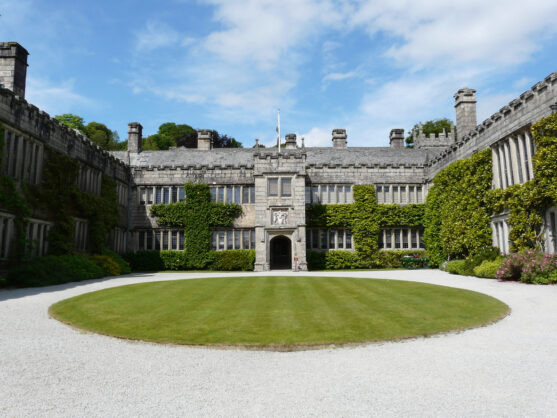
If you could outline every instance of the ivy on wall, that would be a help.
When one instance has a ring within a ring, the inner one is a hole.
[[[492,198],[494,202],[494,212],[499,213],[505,211],[509,212],[508,224],[510,228],[509,237],[511,244],[511,251],[519,251],[525,249],[543,249],[544,244],[543,240],[542,229],[544,222],[543,216],[547,208],[557,203],[557,115],[551,115],[533,125],[532,130],[536,151],[533,157],[534,171],[534,179],[520,185],[514,185],[504,190],[500,189],[492,191]]]
[[[484,248],[492,245],[492,234],[490,224],[490,217],[493,208],[491,196],[492,170],[491,150],[487,149],[476,153],[470,158],[453,163],[438,173],[433,180],[434,184],[429,191],[426,201],[424,221],[425,230],[424,239],[431,265],[437,265],[450,258],[464,258],[479,251]]]
[[[354,203],[348,204],[312,205],[307,207],[306,218],[308,227],[325,227],[329,228],[340,227],[349,228],[353,233],[355,247],[359,258],[363,260],[369,260],[377,256],[379,235],[381,228],[392,227],[422,227],[425,209],[424,205],[416,204],[405,206],[386,204],[377,204],[375,186],[371,185],[355,185],[353,189]]]
[[[13,253],[12,262],[16,261],[24,255],[26,244],[26,238],[25,227],[28,217],[32,213],[23,194],[18,189],[16,182],[11,177],[4,175],[0,175],[0,207],[15,215],[14,224],[16,240],[16,247]],[[0,122],[0,172],[2,169],[3,153],[5,141],[3,125]]]
[[[210,261],[209,253],[211,249],[211,228],[220,227],[233,227],[234,220],[242,214],[242,207],[237,204],[212,203],[208,184],[193,184],[189,183],[184,186],[186,198],[186,202],[177,202],[169,204],[156,204],[151,207],[151,215],[157,218],[157,222],[162,226],[184,228],[186,241],[185,250],[189,268],[200,269],[204,268]]]
[[[105,248],[110,231],[119,225],[118,199],[115,180],[103,175],[101,185],[101,196],[81,191],[78,187],[76,182],[79,171],[79,163],[69,157],[45,146],[45,158],[43,167],[42,180],[40,186],[28,186],[27,199],[36,211],[46,211],[46,218],[55,224],[49,231],[49,253],[55,255],[69,254],[75,251],[74,237],[75,231],[75,224],[74,217],[87,219],[89,224],[89,251],[99,253]]]

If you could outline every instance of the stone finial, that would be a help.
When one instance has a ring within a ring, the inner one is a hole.
[[[476,128],[477,124],[476,107],[476,90],[468,88],[460,88],[454,96],[455,102],[457,135],[457,139],[460,139],[471,131]]]
[[[198,133],[198,140],[197,149],[202,150],[208,151],[212,149],[213,145],[213,131],[208,129],[201,129],[197,131]]]
[[[10,90],[16,95],[22,98],[25,98],[27,63],[27,58],[29,54],[26,49],[16,42],[0,42],[0,84],[5,88]]]
[[[390,142],[390,147],[400,149],[404,148],[404,129],[392,129],[389,136]]]
[[[256,138],[255,141],[255,148],[259,148],[259,138]]]
[[[142,125],[138,122],[129,122],[128,125],[128,151],[134,153],[140,153],[142,150]]]
[[[292,134],[286,134],[285,137],[285,148],[288,149],[296,149],[297,145],[297,138],[296,134],[290,133]]]
[[[332,137],[333,147],[336,148],[346,148],[347,146],[347,134],[345,129],[333,129],[332,132]]]

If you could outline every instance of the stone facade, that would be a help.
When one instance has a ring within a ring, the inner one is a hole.
[[[285,148],[214,149],[210,130],[198,130],[198,149],[174,148],[168,151],[142,151],[142,124],[130,122],[128,136],[129,151],[105,152],[78,132],[69,129],[24,100],[24,49],[14,43],[0,44],[0,76],[5,88],[0,90],[0,120],[8,133],[31,140],[37,147],[33,155],[37,165],[27,178],[14,178],[21,182],[39,182],[44,146],[48,146],[74,158],[97,175],[104,174],[116,179],[121,193],[121,228],[113,246],[117,251],[147,249],[181,249],[180,232],[163,228],[149,214],[151,204],[175,202],[184,198],[182,186],[188,182],[209,184],[214,200],[242,204],[243,214],[229,230],[216,232],[213,244],[216,250],[232,248],[251,248],[256,250],[255,270],[260,271],[276,268],[307,269],[306,250],[315,248],[316,239],[320,240],[319,249],[334,248],[353,249],[350,231],[335,231],[322,247],[323,231],[306,231],[306,205],[313,203],[351,203],[353,185],[372,184],[377,186],[379,203],[423,203],[435,174],[456,160],[468,157],[478,150],[492,148],[494,157],[494,188],[526,181],[532,174],[530,125],[550,114],[557,103],[557,73],[552,74],[480,124],[476,124],[475,90],[464,88],[455,93],[456,129],[426,137],[420,129],[414,132],[415,145],[413,149],[404,147],[404,129],[392,129],[389,138],[390,147],[349,147],[345,129],[332,130],[332,147],[304,147],[303,137],[299,144],[295,134],[286,134]],[[386,249],[395,248],[395,233],[414,242],[421,238],[420,231],[395,229],[383,231],[381,239]],[[494,243],[505,249],[505,217],[502,213],[493,219]],[[5,161],[3,166],[6,174],[17,173],[22,159],[32,159],[20,149],[16,161]],[[554,243],[557,232],[549,229],[547,233],[548,249]],[[555,223],[555,210],[547,214],[548,224]],[[13,215],[0,209],[0,221]],[[37,222],[49,222],[36,213]],[[6,251],[0,247],[0,260]],[[0,222],[0,234],[5,230]]]

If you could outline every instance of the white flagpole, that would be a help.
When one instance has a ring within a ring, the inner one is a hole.
[[[280,148],[281,144],[280,129],[280,109],[278,109],[278,114],[277,131],[277,145],[278,153],[282,152],[281,151]]]

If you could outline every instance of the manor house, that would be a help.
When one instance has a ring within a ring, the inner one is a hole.
[[[102,175],[116,180],[120,210],[120,226],[111,232],[108,245],[116,251],[185,249],[184,230],[162,228],[150,214],[150,205],[185,200],[183,185],[189,182],[209,184],[214,202],[233,202],[241,205],[243,212],[232,227],[212,230],[212,246],[214,250],[239,249],[256,249],[255,271],[283,268],[306,270],[306,251],[353,250],[355,246],[350,229],[310,228],[306,226],[306,207],[316,203],[347,204],[353,202],[353,185],[375,185],[378,203],[403,205],[424,203],[435,174],[453,162],[470,156],[479,150],[491,148],[493,159],[493,188],[504,188],[530,180],[533,176],[532,157],[535,151],[530,128],[538,120],[557,111],[557,72],[551,74],[479,124],[476,119],[476,90],[461,88],[455,94],[456,127],[438,135],[425,135],[421,129],[414,132],[414,148],[405,147],[403,129],[392,129],[386,147],[350,147],[348,133],[343,129],[333,129],[330,147],[308,147],[294,134],[285,135],[285,148],[213,149],[211,130],[198,130],[198,149],[174,148],[167,151],[146,151],[142,149],[142,125],[137,122],[129,122],[128,151],[105,152],[80,133],[63,125],[25,100],[25,85],[28,52],[16,42],[0,43],[0,120],[4,129],[2,174],[12,177],[20,185],[40,185],[46,147],[60,152],[79,162],[79,175],[76,181],[82,191],[100,195]],[[423,249],[423,229],[400,226],[381,230],[378,246],[385,249]],[[29,251],[35,256],[46,254],[53,221],[37,207],[26,224],[27,240],[34,243]],[[14,244],[14,214],[0,206],[0,260],[7,259]],[[505,252],[509,251],[507,213],[500,213],[492,217],[493,244]],[[557,252],[557,208],[551,207],[545,215],[544,242],[546,251]],[[78,251],[87,251],[90,220],[75,218],[75,246]]]

